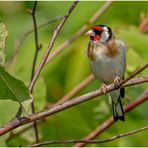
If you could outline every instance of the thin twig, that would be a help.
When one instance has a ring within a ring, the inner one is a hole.
[[[134,130],[133,130],[129,132],[124,133],[116,135],[106,139],[96,140],[85,140],[77,139],[63,140],[48,141],[47,141],[39,143],[34,144],[29,147],[35,147],[44,146],[48,144],[57,144],[72,143],[79,143],[77,142],[81,143],[85,142],[86,143],[101,143],[110,142],[117,139],[127,136],[132,135],[134,134],[148,129],[148,125],[146,126],[145,126],[141,128]]]
[[[47,109],[30,115],[30,118],[23,117],[18,119],[19,118],[13,118],[10,122],[6,124],[2,127],[0,129],[0,135],[2,135],[13,129],[14,129],[19,126],[21,126],[25,124],[30,123],[37,120],[41,119],[54,114],[61,111],[76,105],[87,101],[90,100],[95,97],[99,96],[103,94],[101,90],[102,89],[99,89],[88,93],[72,99],[70,100],[64,101],[63,103],[57,104],[50,108],[47,108]],[[135,82],[134,79],[129,80],[129,81],[124,84],[124,87],[126,87],[130,85],[130,81],[132,81],[133,85],[135,85],[139,83],[143,83],[148,82],[148,76],[145,76],[140,78],[140,82],[136,77]],[[109,85],[108,86],[108,90],[105,92],[107,93],[116,89],[117,89],[114,85],[114,83],[113,83]],[[120,87],[122,87],[121,85]],[[137,82],[138,80],[138,83]]]
[[[87,30],[90,26],[90,24],[94,23],[97,19],[101,17],[104,13],[111,5],[113,2],[114,1],[107,1],[92,17],[88,20],[88,23],[84,24],[79,31],[77,31],[74,35],[64,42],[54,51],[50,54],[47,60],[47,63],[51,62],[55,57],[59,54],[72,43],[85,32],[87,31]]]
[[[37,1],[35,1],[34,5],[33,10],[30,10],[29,12],[32,16],[34,28],[34,32],[35,44],[35,52],[33,62],[31,74],[31,81],[32,81],[34,74],[36,63],[38,55],[40,49],[38,41],[38,35],[37,26],[35,13],[37,5]],[[37,123],[35,120],[33,124],[34,125],[34,129],[35,133],[36,143],[39,142],[39,137]],[[33,113],[35,113],[34,99],[31,104],[32,112]],[[29,93],[33,93],[33,88],[32,91]]]
[[[30,34],[34,32],[34,28],[31,29],[27,31],[21,35],[16,39],[14,45],[12,58],[11,56],[10,59],[7,61],[6,66],[9,66],[11,63],[12,65],[12,63],[15,59],[21,46],[25,40]],[[61,19],[61,16],[57,16],[57,17],[47,21],[48,22],[45,22],[38,26],[37,27],[38,30],[52,23],[53,23],[58,20]]]
[[[37,22],[36,24],[36,21],[35,12],[37,4],[37,2],[36,0],[34,6],[33,11],[30,12],[30,13],[32,16],[34,27],[34,31],[35,45],[35,53],[33,62],[31,76],[31,81],[33,79],[34,71],[35,71],[35,67],[37,59],[38,54],[41,46],[39,46],[38,39]]]
[[[105,121],[90,133],[85,137],[84,136],[83,140],[90,140],[94,139],[99,135],[102,133],[112,125],[113,125],[114,121],[113,117],[111,117]],[[136,101],[132,102],[129,104],[124,108],[124,112],[126,113],[135,108],[141,104],[148,100],[148,90],[145,90],[138,98]],[[73,146],[75,147],[83,147],[88,143],[78,143]]]
[[[39,75],[42,70],[42,69],[45,64],[49,54],[53,46],[58,34],[62,28],[66,21],[70,15],[72,11],[73,11],[76,6],[78,2],[79,1],[74,1],[72,5],[64,17],[59,24],[54,30],[53,35],[47,49],[46,50],[46,51],[39,65],[40,66],[38,66],[32,81],[29,86],[29,91],[31,92]]]

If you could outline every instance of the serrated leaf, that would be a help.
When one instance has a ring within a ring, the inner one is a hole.
[[[0,65],[3,66],[4,66],[5,62],[6,55],[5,52],[5,42],[8,35],[8,32],[4,23],[0,23]]]
[[[12,99],[10,100],[16,101],[20,103],[25,111],[28,112],[30,104],[32,100],[30,96],[27,88],[22,81],[19,80],[15,78],[8,73],[0,66],[0,99]]]

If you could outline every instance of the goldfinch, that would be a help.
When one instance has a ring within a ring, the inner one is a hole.
[[[98,80],[102,82],[101,91],[105,92],[107,88],[107,85],[113,82],[116,86],[124,77],[124,75],[126,68],[126,51],[125,44],[120,40],[116,39],[110,27],[103,25],[95,25],[87,32],[86,33],[90,38],[87,49],[87,55],[89,60],[90,66],[92,72]],[[125,121],[124,113],[121,101],[121,98],[124,98],[124,92],[125,94],[124,88],[122,88],[113,91],[109,93],[111,97],[113,112],[114,121],[116,121],[119,119],[123,121]]]

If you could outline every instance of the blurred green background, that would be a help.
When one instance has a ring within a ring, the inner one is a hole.
[[[68,92],[75,86],[81,82],[90,72],[89,65],[85,51],[89,39],[83,35],[72,44],[50,63],[45,66],[36,84],[34,92],[35,100],[35,105],[36,111],[42,110],[48,103],[54,103]],[[112,113],[110,101],[108,100],[107,95],[103,95],[85,103],[76,106],[56,114],[50,117],[38,124],[39,130],[39,136],[41,141],[50,140],[75,139],[81,139],[106,120]],[[141,21],[140,16],[143,13],[148,16],[148,2],[125,2],[116,2],[93,24],[104,24],[110,26],[113,30],[118,38],[122,39],[127,44],[127,71],[126,76],[141,66],[148,62],[148,34],[139,31],[139,26]],[[27,9],[33,8],[34,2],[29,2],[0,2],[0,21],[6,24],[9,33],[6,44],[7,56],[8,61],[11,57],[13,52],[15,41],[24,33],[34,27],[33,26],[32,16],[27,13]],[[84,25],[88,20],[105,2],[100,2],[80,1],[60,32],[53,48],[52,51],[56,50],[64,41],[70,37]],[[21,80],[28,86],[30,81],[33,58],[35,50],[34,34],[32,32],[24,41],[20,48],[15,60],[7,69],[12,75]],[[148,117],[147,110],[148,101],[126,114],[126,122],[117,122],[95,139],[107,138],[114,135],[139,128],[148,124]],[[43,2],[39,1],[37,5],[36,16],[38,26],[39,25],[60,16],[64,16],[68,9],[72,3],[71,1],[57,2]],[[102,144],[90,144],[87,146],[148,146],[148,132],[145,131],[140,133],[129,136],[110,142]],[[35,140],[33,127],[27,131],[16,137],[6,141],[10,133],[0,137],[0,146],[26,146]],[[0,125],[7,123],[16,113],[19,107],[18,103],[7,100],[8,101],[0,101]],[[53,28],[57,26],[60,20],[60,19],[38,30],[39,42],[44,47],[39,51],[38,64],[47,47],[52,35]],[[126,96],[130,101],[134,101],[148,86],[147,83],[126,88]],[[79,92],[77,96],[99,88],[100,84],[96,79]],[[72,146],[72,144],[60,144],[58,145],[50,145],[53,146]],[[140,75],[144,75],[148,74],[148,70],[146,70]],[[128,104],[127,100],[123,100],[123,104]],[[16,129],[20,130],[21,128]]]

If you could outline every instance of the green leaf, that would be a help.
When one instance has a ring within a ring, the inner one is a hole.
[[[8,32],[4,23],[0,23],[0,65],[3,66],[4,66],[5,62],[6,55],[5,52],[5,42],[8,35]]]
[[[27,88],[22,81],[18,80],[17,79],[13,77],[8,73],[0,66],[0,93],[1,91],[0,95],[0,99],[11,99],[11,100],[19,102],[19,103],[28,114],[28,112],[30,104],[32,101],[31,96],[30,98],[28,90]]]

